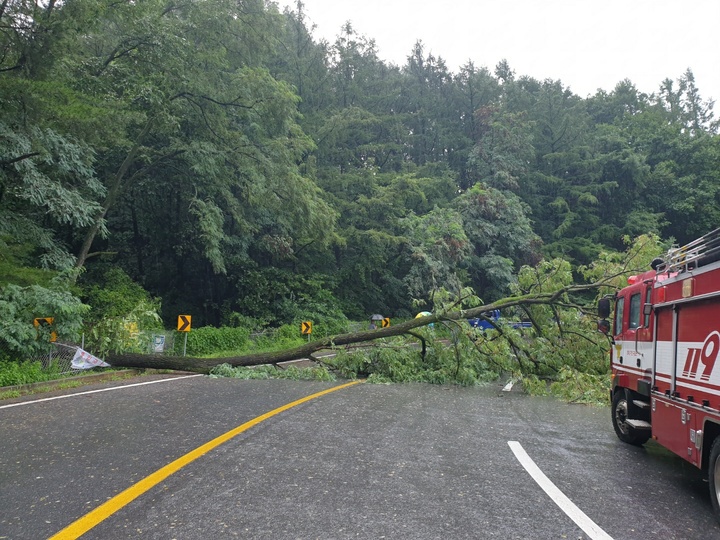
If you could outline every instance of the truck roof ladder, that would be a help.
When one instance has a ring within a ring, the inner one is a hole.
[[[657,269],[658,273],[663,272],[681,272],[688,271],[703,265],[720,260],[720,227],[681,247],[672,247],[666,254],[664,263],[659,265]]]

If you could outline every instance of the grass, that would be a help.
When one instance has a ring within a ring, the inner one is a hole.
[[[298,368],[294,366],[283,369],[268,365],[253,367],[233,367],[228,364],[221,364],[213,369],[210,375],[212,377],[221,377],[245,379],[279,379],[302,380],[327,381],[335,381],[337,378],[324,367]]]
[[[202,356],[206,358],[224,358],[244,356],[253,354],[264,353],[269,353],[281,351],[301,346],[308,342],[300,338],[289,339],[289,338],[273,341],[268,338],[262,338],[247,344],[249,345],[241,350],[222,351]]]
[[[52,364],[48,367],[44,367],[40,361],[35,361],[27,360],[22,362],[0,361],[0,387],[15,386],[48,381],[60,378],[61,374],[57,364]]]
[[[84,386],[98,379],[88,376],[92,373],[61,372],[57,365],[53,364],[45,368],[40,361],[25,361],[21,362],[5,361],[0,361],[0,388],[6,387],[0,393],[0,400],[16,398],[25,395],[39,394],[56,390],[64,390]],[[92,370],[96,373],[107,374],[107,381],[119,381],[137,375],[137,370],[129,371],[125,369],[111,369],[104,368],[100,372]],[[156,373],[162,370],[151,370]]]

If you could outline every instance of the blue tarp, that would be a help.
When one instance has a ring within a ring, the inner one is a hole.
[[[530,328],[532,325],[529,321],[513,322],[506,323],[500,319],[500,310],[493,310],[487,314],[485,318],[478,318],[468,319],[468,322],[472,327],[484,330],[492,329],[493,325],[490,321],[494,322],[497,325],[507,324],[513,328]]]

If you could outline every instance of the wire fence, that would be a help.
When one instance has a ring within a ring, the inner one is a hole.
[[[91,348],[85,349],[84,335],[79,343],[59,342],[50,342],[41,347],[22,351],[13,350],[8,344],[0,340],[0,358],[20,363],[25,362],[37,362],[41,364],[43,370],[51,371],[58,375],[66,375],[80,372],[92,367],[103,367],[102,358],[97,358],[98,353]],[[169,331],[165,333],[139,333],[135,338],[140,347],[140,351],[149,354],[164,354],[173,355],[182,354],[182,341],[176,339],[177,332]],[[175,350],[176,340],[181,348],[179,352]]]
[[[60,374],[64,374],[73,371],[72,366],[72,361],[78,349],[78,346],[61,343],[53,343],[47,352],[37,352],[29,354],[24,360],[35,361],[42,363],[43,370],[52,368]]]

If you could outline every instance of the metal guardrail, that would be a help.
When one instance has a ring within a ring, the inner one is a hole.
[[[720,260],[720,227],[683,246],[670,248],[667,253],[664,262],[657,267],[658,272],[684,272],[715,261]]]

